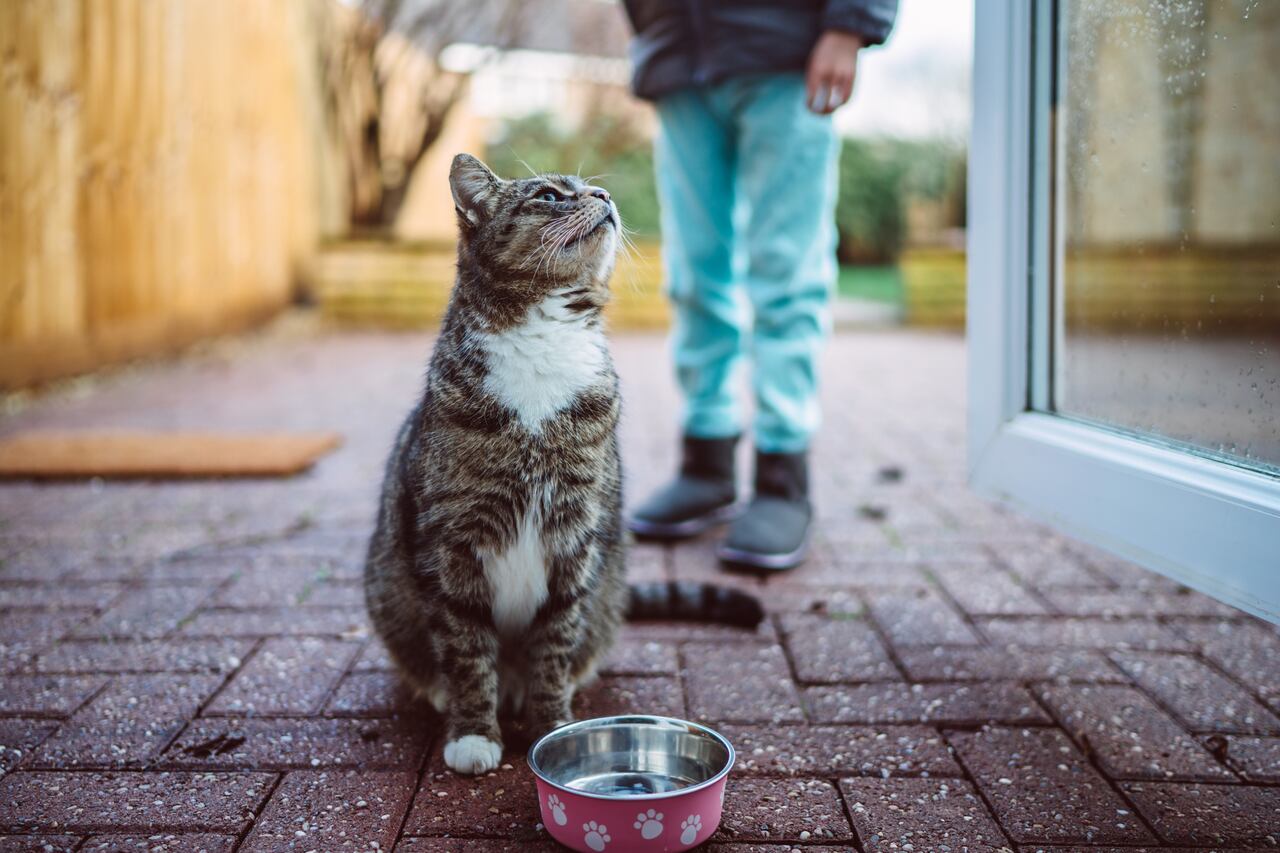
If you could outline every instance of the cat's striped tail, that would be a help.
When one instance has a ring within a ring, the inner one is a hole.
[[[742,591],[710,584],[684,581],[633,583],[629,585],[630,600],[627,618],[631,620],[657,620],[664,619],[724,624],[752,628],[756,627],[764,618],[764,610],[758,598]]]

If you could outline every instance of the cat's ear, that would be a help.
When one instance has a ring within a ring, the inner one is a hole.
[[[478,225],[492,214],[497,195],[497,191],[500,180],[488,167],[475,157],[465,153],[459,153],[453,160],[450,172],[450,184],[455,205],[462,219],[473,227]]]

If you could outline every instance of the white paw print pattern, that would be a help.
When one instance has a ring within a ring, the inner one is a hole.
[[[563,826],[567,823],[567,819],[564,808],[564,805],[557,795],[552,794],[548,796],[547,805],[551,812],[553,819],[557,825]]]
[[[607,832],[607,826],[603,824],[599,824],[595,821],[590,821],[583,824],[584,838],[584,842],[592,851],[603,851],[608,843],[612,840],[610,835]]]
[[[692,844],[697,837],[702,828],[702,823],[700,814],[694,814],[685,819],[681,824],[682,832],[680,838],[681,844]]]
[[[661,835],[663,827],[662,822],[664,814],[650,809],[645,812],[638,813],[633,827],[641,832],[642,839],[651,840]]]

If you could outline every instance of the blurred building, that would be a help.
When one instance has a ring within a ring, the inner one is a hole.
[[[1280,99],[1274,97],[1280,78],[1280,3],[1222,0],[1151,3],[1134,0],[1077,0],[1067,4],[1057,122],[1062,131],[1058,183],[1066,323],[1074,327],[1160,334],[1223,335],[1247,327],[1273,336],[1280,325],[1277,271],[1280,267]]]
[[[1227,0],[1154,4],[1088,0],[1067,5],[1069,77],[1062,122],[1071,172],[1065,182],[1071,221],[1066,224],[1073,241],[1088,245],[1178,244],[1247,245],[1280,242],[1280,100],[1274,94],[1280,68],[1280,3]],[[1258,171],[1248,165],[1266,162],[1274,168]],[[1123,200],[1113,191],[1123,185]]]

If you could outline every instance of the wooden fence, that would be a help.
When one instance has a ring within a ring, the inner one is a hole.
[[[325,220],[343,209],[322,164],[328,154],[315,52],[325,7],[315,0],[6,0],[0,3],[0,388],[24,385],[185,343],[198,336],[241,327],[287,303],[299,264],[312,252]]]

